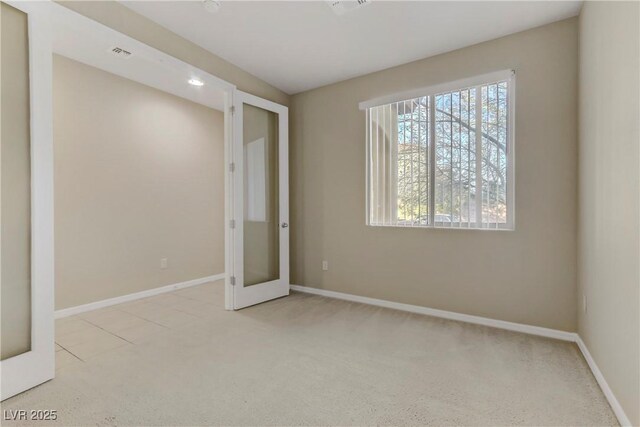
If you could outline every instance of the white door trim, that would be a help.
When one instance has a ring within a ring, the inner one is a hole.
[[[234,105],[234,140],[232,156],[233,160],[233,192],[232,203],[234,227],[231,231],[232,239],[234,243],[233,258],[233,265],[228,271],[232,272],[235,282],[233,289],[233,309],[239,309],[272,299],[288,295],[289,291],[289,231],[288,146],[288,111],[287,107],[247,93],[236,90],[233,97]],[[280,232],[279,247],[280,276],[277,280],[244,287],[244,244],[243,240],[244,222],[244,162],[243,139],[243,104],[249,104],[278,114],[278,132],[279,214],[278,223]],[[280,226],[286,222],[285,228]]]
[[[0,399],[3,400],[53,378],[55,370],[54,347],[53,297],[54,293],[53,196],[52,74],[52,61],[50,23],[45,4],[42,8],[32,2],[5,1],[11,6],[26,13],[28,17],[30,87],[31,188],[31,351],[0,361]]]

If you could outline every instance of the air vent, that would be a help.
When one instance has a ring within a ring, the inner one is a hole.
[[[326,2],[330,7],[336,15],[343,15],[348,12],[364,7],[372,2],[372,0],[327,0]]]
[[[129,58],[132,54],[131,52],[119,47],[114,47],[109,50],[112,54],[121,58]]]

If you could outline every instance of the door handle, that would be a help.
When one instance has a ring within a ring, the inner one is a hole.
[[[289,226],[288,223],[284,222],[282,224],[281,222],[281,227],[283,228],[287,228]]]

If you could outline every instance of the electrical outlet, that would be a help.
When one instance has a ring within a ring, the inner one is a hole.
[[[328,261],[324,260],[322,262],[322,270],[324,271],[328,271],[329,268]]]
[[[587,299],[586,295],[583,295],[583,312],[586,313],[587,311]]]
[[[168,258],[162,258],[160,261],[160,267],[161,269],[165,269],[168,268]]]

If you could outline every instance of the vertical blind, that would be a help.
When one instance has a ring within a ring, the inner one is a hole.
[[[367,221],[369,225],[390,226],[507,229],[513,228],[512,175],[512,126],[510,122],[510,80],[502,80],[367,108]]]

